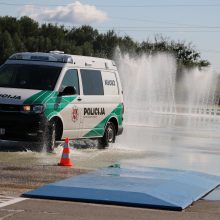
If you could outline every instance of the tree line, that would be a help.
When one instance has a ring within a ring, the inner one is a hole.
[[[161,37],[155,37],[154,41],[147,40],[139,43],[128,36],[119,36],[114,30],[110,30],[105,33],[99,33],[99,31],[90,26],[85,25],[78,27],[66,28],[65,26],[48,23],[40,24],[36,21],[30,18],[25,16],[18,19],[14,17],[5,16],[0,18],[0,65],[12,54],[16,52],[38,52],[36,51],[45,52],[56,50],[65,51],[65,53],[80,55],[103,57],[112,59],[114,54],[115,48],[118,47],[124,52],[129,52],[137,54],[147,53],[148,54],[153,54],[159,52],[167,52],[175,56],[179,64],[188,67],[197,66],[201,67],[210,65],[208,61],[201,59],[200,53],[190,44],[185,43],[187,42],[174,41]]]

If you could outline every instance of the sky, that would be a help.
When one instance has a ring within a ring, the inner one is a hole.
[[[156,36],[161,36],[171,39],[169,40],[183,41],[187,43],[191,43],[201,54],[202,59],[206,59],[210,61],[215,70],[220,71],[220,0],[119,0],[79,0],[77,1],[71,0],[0,0],[0,16],[13,16],[18,18],[24,15],[31,17],[41,23],[50,22],[65,25],[66,27],[79,26],[86,24],[98,29],[101,32],[105,32],[110,29],[114,29],[120,36],[128,35],[135,40],[140,42],[144,40],[152,39]]]

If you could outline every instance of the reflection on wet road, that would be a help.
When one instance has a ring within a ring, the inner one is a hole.
[[[143,166],[161,167],[183,169],[193,170],[206,172],[212,174],[220,175],[220,146],[219,142],[220,138],[220,117],[195,116],[179,115],[168,115],[150,114],[142,124],[131,124],[125,125],[125,129],[123,135],[118,138],[117,143],[106,150],[99,150],[95,147],[96,143],[88,141],[75,143],[76,148],[72,149],[71,157],[76,167],[89,168],[98,168],[107,166],[114,163],[119,163],[123,166],[130,166],[134,165]],[[56,165],[59,161],[63,147],[59,147],[54,154],[38,153],[29,151],[25,152],[20,151],[14,152],[0,152],[0,161],[22,164],[44,165]],[[1,142],[1,147],[4,142]]]
[[[128,125],[124,135],[119,141],[124,146],[145,151],[145,158],[139,159],[134,158],[133,160],[124,160],[121,162],[130,165],[132,164],[144,166],[162,167],[202,171],[213,174],[220,174],[219,170],[220,164],[220,147],[219,143],[220,137],[220,118],[216,117],[178,115],[152,115],[148,117],[149,121],[145,121],[145,125],[138,126]]]

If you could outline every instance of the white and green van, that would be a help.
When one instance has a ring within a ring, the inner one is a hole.
[[[115,63],[111,60],[99,58],[73,55],[69,55],[58,51],[52,51],[49,53],[31,53],[27,52],[13,54],[0,68],[0,139],[4,140],[23,141],[44,141],[46,144],[46,151],[53,151],[57,141],[63,140],[66,136],[72,139],[82,139],[87,138],[98,139],[101,146],[105,147],[114,142],[116,135],[120,135],[123,130],[122,124],[124,111],[122,89],[119,77]]]

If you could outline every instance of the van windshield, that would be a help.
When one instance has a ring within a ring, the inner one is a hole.
[[[57,80],[60,74],[62,68],[60,67],[50,66],[38,65],[16,64],[6,64],[0,67],[0,87],[15,88],[31,89],[36,90],[54,90]]]

